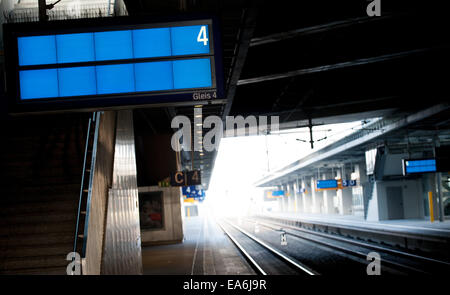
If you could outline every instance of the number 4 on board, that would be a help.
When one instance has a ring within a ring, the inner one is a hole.
[[[206,26],[202,26],[198,35],[197,40],[199,42],[203,42],[204,46],[206,46],[208,41],[206,29]]]

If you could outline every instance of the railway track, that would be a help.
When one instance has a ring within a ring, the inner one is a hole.
[[[225,219],[217,221],[220,227],[236,246],[244,256],[252,267],[258,274],[265,275],[317,275],[318,273],[300,262],[266,243],[242,228]]]
[[[446,261],[426,257],[382,246],[374,245],[359,241],[317,232],[301,228],[286,225],[267,220],[246,218],[245,220],[251,226],[257,223],[261,226],[277,232],[283,232],[294,239],[306,241],[332,250],[337,254],[343,254],[352,256],[366,265],[368,264],[367,257],[369,253],[374,252],[380,254],[382,268],[387,266],[392,270],[396,270],[401,273],[412,274],[431,274],[448,273],[450,269],[450,263]]]

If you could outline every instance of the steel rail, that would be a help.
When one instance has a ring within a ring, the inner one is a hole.
[[[448,262],[431,258],[410,253],[402,251],[387,248],[358,241],[351,240],[344,238],[330,235],[292,226],[288,225],[281,224],[273,221],[264,221],[267,223],[276,225],[281,227],[279,228],[288,228],[297,231],[299,231],[318,236],[339,241],[359,246],[387,252],[391,254],[400,255],[410,258],[440,264],[450,267],[450,263]],[[260,221],[257,222],[261,223]]]
[[[251,256],[237,240],[226,230],[220,222],[216,221],[217,222],[219,226],[230,239],[244,255],[247,259],[257,271],[258,272],[263,275],[267,275],[267,274],[262,268]]]
[[[307,237],[294,234],[293,233],[285,232],[288,235],[293,236],[297,238],[309,241],[318,244],[337,250],[345,253],[357,256],[363,258],[367,258],[367,253],[365,253],[340,246],[315,239]],[[388,265],[404,269],[423,274],[430,274],[430,273],[413,267],[396,262],[387,259],[383,259],[383,262]],[[278,230],[266,223],[257,221],[259,222],[257,223],[273,230]]]
[[[224,220],[225,222],[257,243],[286,262],[301,270],[309,275],[318,275],[318,273],[299,263],[272,247],[265,243],[261,240],[249,233],[243,229],[226,220]]]

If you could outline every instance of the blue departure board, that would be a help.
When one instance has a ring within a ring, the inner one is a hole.
[[[124,26],[104,27],[97,29],[74,28],[65,31],[55,29],[53,34],[46,30],[41,34],[35,32],[31,34],[23,33],[16,34],[16,64],[14,68],[17,81],[13,81],[16,89],[18,102],[61,101],[76,101],[81,99],[101,97],[124,97],[119,105],[127,105],[126,98],[135,95],[149,95],[159,103],[164,102],[164,98],[184,94],[183,99],[192,101],[199,97],[218,98],[216,91],[223,86],[222,78],[220,61],[216,60],[217,52],[211,19],[194,21],[162,23],[164,25],[152,24],[148,25]],[[203,91],[209,94],[205,96],[192,94]],[[151,99],[146,99],[145,103],[151,103]],[[135,105],[137,99],[130,100]]]
[[[338,184],[337,180],[331,179],[329,180],[317,180],[317,189],[331,189],[338,188]]]
[[[420,159],[416,160],[403,160],[404,169],[404,175],[422,173],[435,172],[437,171],[436,166],[436,160],[434,159]]]

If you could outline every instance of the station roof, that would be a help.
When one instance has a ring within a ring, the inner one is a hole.
[[[381,17],[369,17],[366,12],[367,1],[355,0],[340,1],[240,0],[146,0],[78,1],[93,6],[86,10],[90,17],[105,16],[104,10],[111,14],[110,4],[132,16],[148,17],[181,14],[212,14],[218,16],[220,23],[226,93],[225,98],[203,105],[203,116],[214,115],[224,118],[228,115],[279,115],[282,128],[302,127],[310,120],[315,125],[360,120],[402,112],[411,114],[448,100],[447,78],[439,69],[448,69],[450,65],[448,29],[450,21],[447,15],[449,3],[442,1],[438,3],[404,0],[383,2]],[[170,123],[175,115],[185,115],[193,119],[193,108],[184,106],[175,107],[138,109],[135,119],[138,125],[147,126],[144,131],[155,134],[173,134]],[[181,154],[183,168],[190,169],[193,155],[194,169],[201,169],[205,185],[208,186],[217,152],[204,152],[202,156],[198,152]],[[37,1],[26,0],[14,5],[25,9],[37,6]],[[50,13],[55,13],[59,5],[72,5],[63,1]]]
[[[267,175],[255,183],[256,186],[275,186],[295,180],[303,176],[314,175],[318,168],[322,171],[328,169],[339,168],[345,165],[352,165],[364,160],[365,155],[365,151],[371,148],[383,145],[389,148],[390,153],[408,153],[423,152],[428,153],[432,158],[433,154],[433,148],[438,140],[440,145],[450,145],[450,104],[440,104],[414,114],[398,114],[376,121],[353,133],[348,136],[284,167]]]
[[[129,15],[146,15],[178,13],[214,13],[220,17],[223,48],[223,57],[226,86],[226,99],[223,104],[203,106],[203,115],[214,114],[223,118],[227,115],[279,115],[282,124],[301,126],[310,118],[314,124],[320,124],[360,120],[400,111],[412,114],[449,98],[444,76],[437,69],[450,67],[450,58],[447,53],[450,43],[450,39],[445,37],[449,21],[445,14],[447,9],[423,2],[405,1],[395,1],[383,2],[382,17],[368,17],[366,13],[366,2],[357,0],[343,1],[254,1],[227,0],[167,1],[125,0]],[[169,109],[164,113],[149,109],[141,110],[151,120],[159,120],[161,116],[166,116],[166,122],[179,113],[193,117],[193,107],[177,107]],[[194,154],[194,165],[199,167],[202,158],[203,174],[207,185],[214,163],[216,152],[205,153],[204,157]],[[191,155],[186,153],[183,157],[186,167],[190,167]],[[171,124],[154,124],[158,132]]]

